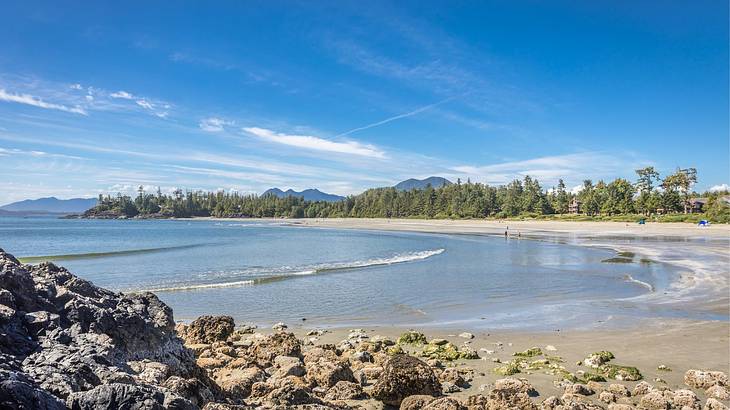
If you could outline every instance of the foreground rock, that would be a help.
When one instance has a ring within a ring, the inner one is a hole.
[[[401,404],[402,400],[411,395],[422,395],[437,396],[441,394],[441,385],[431,368],[427,364],[416,358],[408,355],[399,354],[389,359],[385,364],[382,374],[373,388],[372,395],[375,398],[387,404],[397,406]]]
[[[192,344],[208,344],[219,341],[224,341],[234,332],[234,321],[232,317],[228,316],[201,316],[195,320],[188,326],[182,327],[178,327],[178,333],[187,345]]]
[[[197,381],[188,392],[193,400],[200,397],[213,398],[218,391],[217,387],[195,363],[193,355],[175,334],[172,310],[151,293],[127,295],[104,290],[50,263],[43,263],[37,266],[23,265],[12,256],[0,250],[0,401],[0,408],[63,408],[67,405],[76,408],[124,408],[124,403],[143,401],[159,407],[195,408],[196,404],[172,390],[154,384],[173,376]],[[156,364],[157,378],[152,375],[152,363]]]

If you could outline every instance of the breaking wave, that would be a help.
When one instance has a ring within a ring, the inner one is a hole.
[[[446,249],[436,249],[424,251],[402,253],[388,258],[377,258],[360,261],[337,263],[326,265],[321,265],[315,269],[318,272],[324,272],[331,271],[352,269],[387,265],[415,261],[425,259],[443,253]]]
[[[146,289],[145,291],[156,292],[170,292],[200,290],[204,289],[237,287],[255,285],[269,283],[283,280],[299,276],[303,276],[347,270],[358,269],[416,261],[425,259],[443,253],[446,249],[435,249],[423,251],[400,253],[388,258],[376,258],[358,261],[314,265],[308,267],[297,269],[287,269],[283,270],[279,269],[261,270],[257,272],[250,272],[244,273],[255,277],[251,279],[236,281],[219,282],[213,283],[185,284]]]
[[[241,286],[252,285],[256,282],[253,280],[242,280],[244,281],[228,282],[219,283],[203,284],[185,285],[166,287],[156,288],[145,290],[151,292],[166,292],[185,291],[203,289],[217,288],[236,287]]]

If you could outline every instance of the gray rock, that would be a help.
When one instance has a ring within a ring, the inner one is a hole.
[[[17,372],[12,372],[0,371],[0,408],[7,409],[24,409],[57,410],[66,409],[65,404],[55,396],[37,386],[37,384],[25,375]]]
[[[170,375],[197,379],[218,395],[219,389],[195,363],[193,353],[185,347],[175,333],[171,309],[151,293],[129,294],[115,293],[98,287],[51,263],[44,263],[34,266],[21,264],[13,257],[0,249],[0,335],[0,381],[0,408],[58,408],[59,399],[67,399],[79,406],[101,401],[127,400],[122,393],[137,397],[144,393],[148,404],[187,409],[192,403],[174,394],[168,396],[160,388],[152,386],[136,386],[137,382],[157,384]],[[161,372],[133,369],[137,362],[156,362]],[[98,389],[103,385],[115,386],[106,390]],[[162,395],[162,401],[158,403],[158,393]]]
[[[192,410],[196,408],[188,401],[172,394],[166,394],[159,389],[147,386],[139,386],[124,384],[109,384],[98,386],[91,390],[72,393],[67,400],[67,404],[70,409],[75,410],[118,409],[141,410],[173,409],[180,410]]]
[[[165,388],[179,396],[189,401],[194,405],[201,407],[206,403],[213,401],[215,397],[208,387],[199,380],[197,379],[186,379],[176,376],[171,376],[161,385]]]

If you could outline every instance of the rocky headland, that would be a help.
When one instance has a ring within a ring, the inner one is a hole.
[[[625,364],[610,351],[588,352],[581,362],[569,364],[551,348],[531,348],[509,353],[509,359],[498,359],[490,350],[473,348],[471,333],[456,334],[453,340],[428,338],[416,330],[391,338],[372,335],[360,329],[352,329],[335,343],[325,342],[325,330],[312,330],[298,336],[279,323],[270,331],[258,331],[254,326],[236,325],[230,316],[203,316],[187,324],[175,324],[171,309],[151,293],[123,294],[101,289],[53,264],[25,265],[0,249],[0,408],[19,409],[302,409],[394,408],[409,409],[614,409],[728,409],[728,374],[717,369],[657,369],[663,372],[683,372],[683,386],[671,388],[659,378],[646,381],[641,369]],[[554,389],[540,392],[531,382],[532,376],[551,377]],[[497,380],[474,388],[486,361]]]

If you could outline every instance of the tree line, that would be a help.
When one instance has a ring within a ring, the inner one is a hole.
[[[173,194],[147,193],[141,187],[136,198],[119,194],[115,196],[99,196],[98,205],[87,212],[87,217],[109,213],[127,217],[185,217],[204,216],[227,217],[263,217],[318,218],[341,217],[420,218],[505,218],[522,216],[535,217],[568,214],[572,211],[588,217],[608,217],[626,215],[686,214],[691,208],[691,198],[697,195],[691,188],[698,181],[695,168],[679,169],[663,178],[652,166],[636,170],[637,177],[634,183],[620,177],[610,182],[585,180],[577,193],[569,191],[561,178],[556,186],[546,190],[536,179],[526,176],[501,187],[467,181],[436,187],[428,186],[424,189],[401,191],[391,187],[371,189],[338,202],[308,201],[298,197],[279,198],[274,195],[263,196],[220,192],[184,192],[178,189]],[[720,193],[704,193],[709,200],[704,211],[716,222],[730,222],[730,210],[720,198]]]

